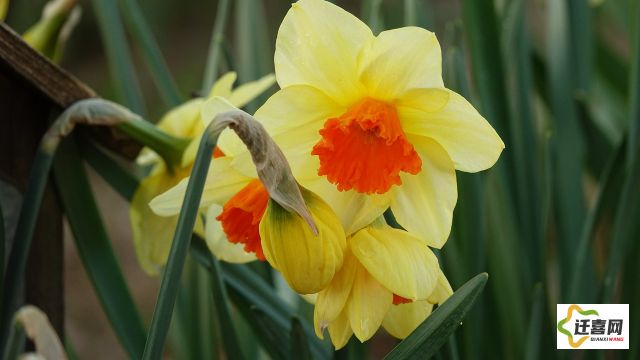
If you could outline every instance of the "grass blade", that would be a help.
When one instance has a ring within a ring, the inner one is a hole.
[[[198,208],[203,190],[211,158],[219,133],[212,136],[208,127],[202,137],[184,198],[170,252],[161,283],[144,352],[143,359],[161,359],[166,337],[179,287],[180,277],[183,269],[193,230],[199,210]]]
[[[446,301],[440,306],[411,334],[391,351],[385,358],[386,360],[407,359],[425,359],[430,357],[436,353],[439,349],[449,338],[461,323],[468,311],[470,310],[476,299],[483,289],[487,281],[488,276],[485,272],[476,276],[461,287]]]
[[[253,272],[246,266],[227,263],[220,263],[223,277],[227,286],[230,291],[230,299],[239,307],[248,304],[258,309],[271,318],[271,320],[281,328],[287,329],[290,323],[290,319],[295,315],[295,310],[281,300],[267,282]],[[329,359],[330,355],[327,348],[323,346],[315,336],[313,329],[306,323],[301,323],[306,335],[310,342],[312,354],[317,359]],[[191,245],[191,255],[202,265],[207,266],[207,254],[209,251],[203,239],[194,236]]]
[[[631,100],[630,101],[630,123],[629,128],[628,161],[629,167],[632,163],[634,152],[638,148],[640,141],[640,21],[637,20],[640,15],[640,5],[637,0],[635,3],[635,33],[631,35],[633,43],[631,46],[633,53],[631,66],[630,91]]]
[[[222,341],[226,353],[230,358],[233,354],[233,359],[243,359],[244,357],[237,338],[237,332],[234,326],[231,316],[227,291],[222,278],[219,261],[212,256],[211,253],[207,253],[210,266],[208,267],[211,277],[211,281],[213,297],[213,302],[220,328]]]
[[[223,34],[228,16],[229,8],[229,0],[219,0],[218,3],[212,35],[210,41],[208,53],[201,91],[201,96],[206,96],[209,92],[214,83],[216,78],[222,51]]]
[[[291,329],[290,334],[291,344],[291,348],[290,359],[308,360],[313,360],[305,332],[301,322],[298,317],[294,317],[291,321]]]
[[[108,59],[112,81],[112,85],[116,92],[117,99],[135,112],[144,116],[146,115],[145,105],[133,62],[127,39],[125,35],[116,2],[104,0],[92,0],[95,15],[97,20]]]
[[[82,155],[93,169],[103,178],[126,200],[131,200],[139,183],[139,179],[121,166],[111,156],[107,154],[88,138],[79,136],[78,140]]]
[[[179,105],[183,100],[161,52],[138,3],[137,0],[119,0],[122,6],[125,20],[132,31],[133,36],[141,47],[143,57],[148,65],[150,73],[166,105],[172,107]]]
[[[78,252],[104,310],[119,340],[131,358],[141,358],[145,337],[144,328],[119,266],[98,209],[92,194],[88,179],[79,156],[75,138],[71,137],[61,143],[54,165],[54,176],[64,210],[67,216],[74,238]]]
[[[529,321],[529,326],[527,332],[526,342],[524,356],[524,360],[535,360],[540,358],[541,339],[541,335],[543,327],[543,320],[545,315],[543,313],[543,306],[544,296],[542,284],[538,282],[534,289],[532,298],[533,298]]]
[[[287,347],[290,341],[289,336],[285,330],[277,325],[274,321],[261,310],[246,303],[247,306],[242,306],[238,308],[242,311],[247,311],[243,309],[248,309],[249,313],[245,313],[245,317],[252,320],[252,328],[256,334],[262,345],[272,359],[279,360],[284,360],[288,359],[289,350]]]

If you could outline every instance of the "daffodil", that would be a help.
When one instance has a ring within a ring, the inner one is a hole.
[[[304,185],[332,204],[348,230],[355,230],[371,222],[390,206],[399,223],[406,229],[426,240],[431,247],[440,248],[448,238],[457,197],[455,170],[475,172],[487,169],[495,163],[504,147],[502,140],[490,125],[464,97],[444,87],[441,71],[441,49],[434,33],[418,27],[407,27],[385,31],[375,37],[369,28],[354,16],[335,5],[323,0],[300,0],[292,5],[280,26],[276,41],[275,62],[276,77],[280,88],[255,114],[283,150],[290,162],[296,176]],[[237,145],[230,145],[234,140],[224,136],[221,140],[233,152]]]
[[[266,260],[276,269],[280,271],[287,282],[297,293],[308,294],[319,292],[329,283],[342,264],[346,238],[342,225],[330,206],[324,200],[305,188],[300,188],[301,194],[317,228],[317,234],[313,233],[307,222],[298,215],[282,207],[271,195],[259,178],[256,167],[249,156],[241,157],[245,162],[239,162],[223,143],[218,143],[218,156],[214,156],[205,184],[199,207],[207,209],[206,224],[206,240],[210,250],[221,260],[240,263],[256,260]],[[157,215],[164,216],[176,216],[180,210],[188,182],[188,178],[151,201],[150,206]],[[217,97],[208,101],[202,108],[202,118],[207,124],[216,114],[238,109],[222,98]],[[240,172],[237,167],[245,170]]]
[[[434,304],[441,304],[452,292],[451,287],[438,265],[437,258],[421,239],[407,232],[389,227],[381,219],[358,231],[349,238],[343,266],[328,286],[317,295],[314,314],[314,324],[316,333],[320,338],[327,327],[334,346],[339,349],[345,345],[353,333],[361,341],[367,341],[382,326],[394,337],[405,338],[430,314]]]
[[[148,205],[151,200],[158,195],[173,187],[190,174],[195,157],[195,150],[199,142],[204,129],[204,124],[200,117],[201,108],[206,100],[202,98],[195,98],[171,110],[158,122],[157,127],[169,134],[178,137],[192,140],[183,155],[182,164],[169,168],[156,153],[145,147],[137,160],[141,165],[150,165],[152,168],[149,174],[139,185],[131,201],[130,216],[134,244],[138,260],[145,272],[154,276],[166,262],[177,221],[177,216],[163,217],[154,214]],[[212,87],[209,97],[223,96],[236,106],[241,107],[262,93],[274,84],[273,75],[269,75],[257,81],[244,84],[233,90],[232,86],[236,79],[236,74],[231,72],[222,76]],[[196,231],[204,234],[203,223],[199,220],[196,225]]]

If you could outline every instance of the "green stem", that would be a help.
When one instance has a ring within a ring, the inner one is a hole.
[[[210,41],[205,71],[201,91],[201,95],[206,98],[215,80],[220,59],[221,53],[221,46],[223,39],[223,33],[228,16],[229,8],[229,0],[219,0],[212,35]]]
[[[118,128],[142,144],[150,148],[161,156],[167,164],[169,168],[180,167],[182,162],[182,154],[184,150],[189,144],[189,140],[175,137],[165,133],[149,122],[139,119],[131,119],[133,120],[121,122],[118,126]]]
[[[180,278],[189,246],[193,229],[195,224],[199,205],[212,155],[219,133],[211,134],[214,128],[210,125],[204,132],[189,181],[179,217],[169,256],[162,280],[144,352],[143,359],[160,359],[161,357],[179,286]]]
[[[132,34],[136,39],[142,50],[142,55],[148,64],[151,75],[165,103],[169,106],[173,107],[179,105],[182,101],[182,99],[165,61],[139,5],[136,0],[121,0],[125,20],[132,29]]]

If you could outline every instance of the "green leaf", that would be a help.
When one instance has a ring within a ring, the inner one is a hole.
[[[49,174],[56,149],[51,149],[42,141],[38,148],[27,180],[22,207],[19,214],[17,226],[4,277],[1,319],[0,349],[4,349],[4,343],[7,339],[14,313],[18,310],[24,278],[26,264],[34,233],[46,184],[49,178]]]
[[[229,8],[229,0],[219,0],[218,3],[214,25],[210,41],[201,91],[201,96],[207,96],[216,79],[222,50],[222,43],[224,38],[223,34],[228,16]]]
[[[78,139],[79,146],[83,157],[96,172],[112,186],[112,188],[126,200],[131,200],[138,186],[140,179],[135,176],[125,169],[113,158],[100,148],[93,141],[81,135]]]
[[[2,354],[2,360],[12,360],[19,359],[24,350],[26,341],[26,336],[25,331],[21,324],[17,322],[12,322],[10,331],[6,340],[6,346]]]
[[[244,83],[258,79],[267,74],[273,71],[273,49],[271,45],[270,32],[266,22],[267,16],[265,12],[263,1],[241,0],[234,1],[235,11],[235,24],[236,63],[235,63],[238,74],[239,83]],[[268,94],[264,94],[248,104],[245,108],[250,113],[254,113],[258,107],[266,98]]]
[[[483,289],[488,279],[488,274],[481,273],[470,280],[461,287],[447,300],[440,306],[413,332],[390,352],[385,358],[386,360],[426,359],[434,355],[438,350],[449,338],[460,325],[465,316],[468,312]]]
[[[213,151],[218,137],[212,138],[208,127],[202,136],[198,151],[189,180],[185,196],[179,216],[175,234],[172,243],[167,263],[164,272],[152,319],[148,337],[145,346],[143,359],[157,359],[161,358],[179,287],[179,282],[189,246],[193,229],[195,224],[199,209],[198,209]]]
[[[88,179],[79,156],[75,138],[71,137],[61,143],[54,165],[54,174],[57,187],[61,198],[62,204],[71,228],[79,255],[105,312],[119,340],[131,358],[141,358],[145,337],[145,332],[138,312],[128,289],[110,242],[96,203],[93,197]]]
[[[217,317],[225,351],[228,356],[237,359],[243,359],[244,357],[237,338],[237,332],[233,323],[229,306],[229,302],[226,288],[223,281],[219,261],[212,256],[211,253],[208,253],[208,260],[210,265],[208,269],[211,276],[211,285],[213,296],[213,302]]]
[[[291,346],[290,359],[308,360],[312,360],[311,352],[309,348],[309,344],[307,340],[307,336],[300,320],[298,317],[293,317],[291,321],[291,328],[290,332]]]
[[[286,331],[275,323],[272,318],[268,316],[261,310],[248,304],[246,304],[250,313],[245,314],[246,319],[251,319],[252,327],[263,348],[265,349],[272,359],[279,360],[284,360],[288,359],[289,349],[288,350],[289,337]],[[239,308],[242,312],[244,307]]]
[[[112,85],[115,89],[117,95],[117,99],[135,112],[144,116],[146,115],[144,102],[140,86],[137,77],[131,54],[120,17],[116,2],[107,0],[92,0],[94,11],[99,27],[106,52],[112,80]]]
[[[635,7],[635,20],[634,33],[630,35],[633,42],[631,46],[633,52],[633,56],[631,62],[631,77],[629,82],[630,88],[629,92],[631,97],[630,102],[630,109],[629,114],[630,118],[628,152],[628,166],[632,164],[635,151],[640,145],[640,60],[640,21],[638,21],[638,17],[640,14],[640,4],[636,1],[634,5]]]
[[[230,298],[238,307],[245,306],[253,306],[258,309],[271,318],[273,322],[283,329],[287,329],[290,324],[290,320],[295,314],[295,310],[280,299],[277,295],[275,290],[264,280],[245,265],[239,265],[227,263],[221,263],[222,274],[228,289],[230,290]],[[330,358],[329,352],[315,336],[313,329],[306,323],[302,323],[305,333],[310,342],[312,354],[317,359],[326,359]],[[207,254],[209,251],[203,239],[194,236],[191,243],[191,255],[202,265],[207,266]]]
[[[543,328],[543,320],[545,315],[543,314],[544,304],[544,296],[542,282],[535,285],[532,298],[533,298],[529,319],[529,324],[527,332],[524,356],[524,360],[533,360],[540,359],[541,335]]]
[[[180,104],[183,100],[179,92],[156,41],[152,33],[140,7],[137,0],[120,0],[120,3],[123,7],[124,18],[138,44],[141,48],[141,53],[149,68],[149,71],[166,105],[170,107],[174,107]]]
[[[622,182],[624,178],[625,163],[626,157],[626,141],[622,141],[610,159],[599,181],[599,188],[594,200],[594,203],[590,209],[585,220],[580,241],[575,251],[575,259],[574,266],[571,272],[571,280],[569,283],[569,290],[566,297],[563,301],[570,303],[587,303],[595,301],[587,293],[582,293],[580,284],[584,284],[589,281],[587,268],[591,268],[591,272],[595,272],[595,265],[588,255],[597,226],[603,215],[617,203],[622,189]]]

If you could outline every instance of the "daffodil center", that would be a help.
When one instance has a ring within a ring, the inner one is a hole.
[[[401,184],[400,171],[416,175],[421,169],[422,161],[411,143],[409,143],[399,121],[396,108],[388,103],[369,98],[366,98],[351,106],[342,116],[328,119],[320,131],[322,138],[313,148],[312,154],[319,156],[320,164],[318,175],[326,175],[329,182],[337,185],[338,190],[343,191],[354,189],[359,192],[368,194],[377,193],[386,193],[392,186]]]
[[[259,224],[266,209],[269,198],[268,192],[259,180],[253,180],[232,197],[224,204],[222,213],[215,219],[220,221],[223,229],[228,239],[232,243],[239,243],[244,244],[244,251],[255,253],[256,257],[264,262],[265,258],[261,244],[259,232]]]

